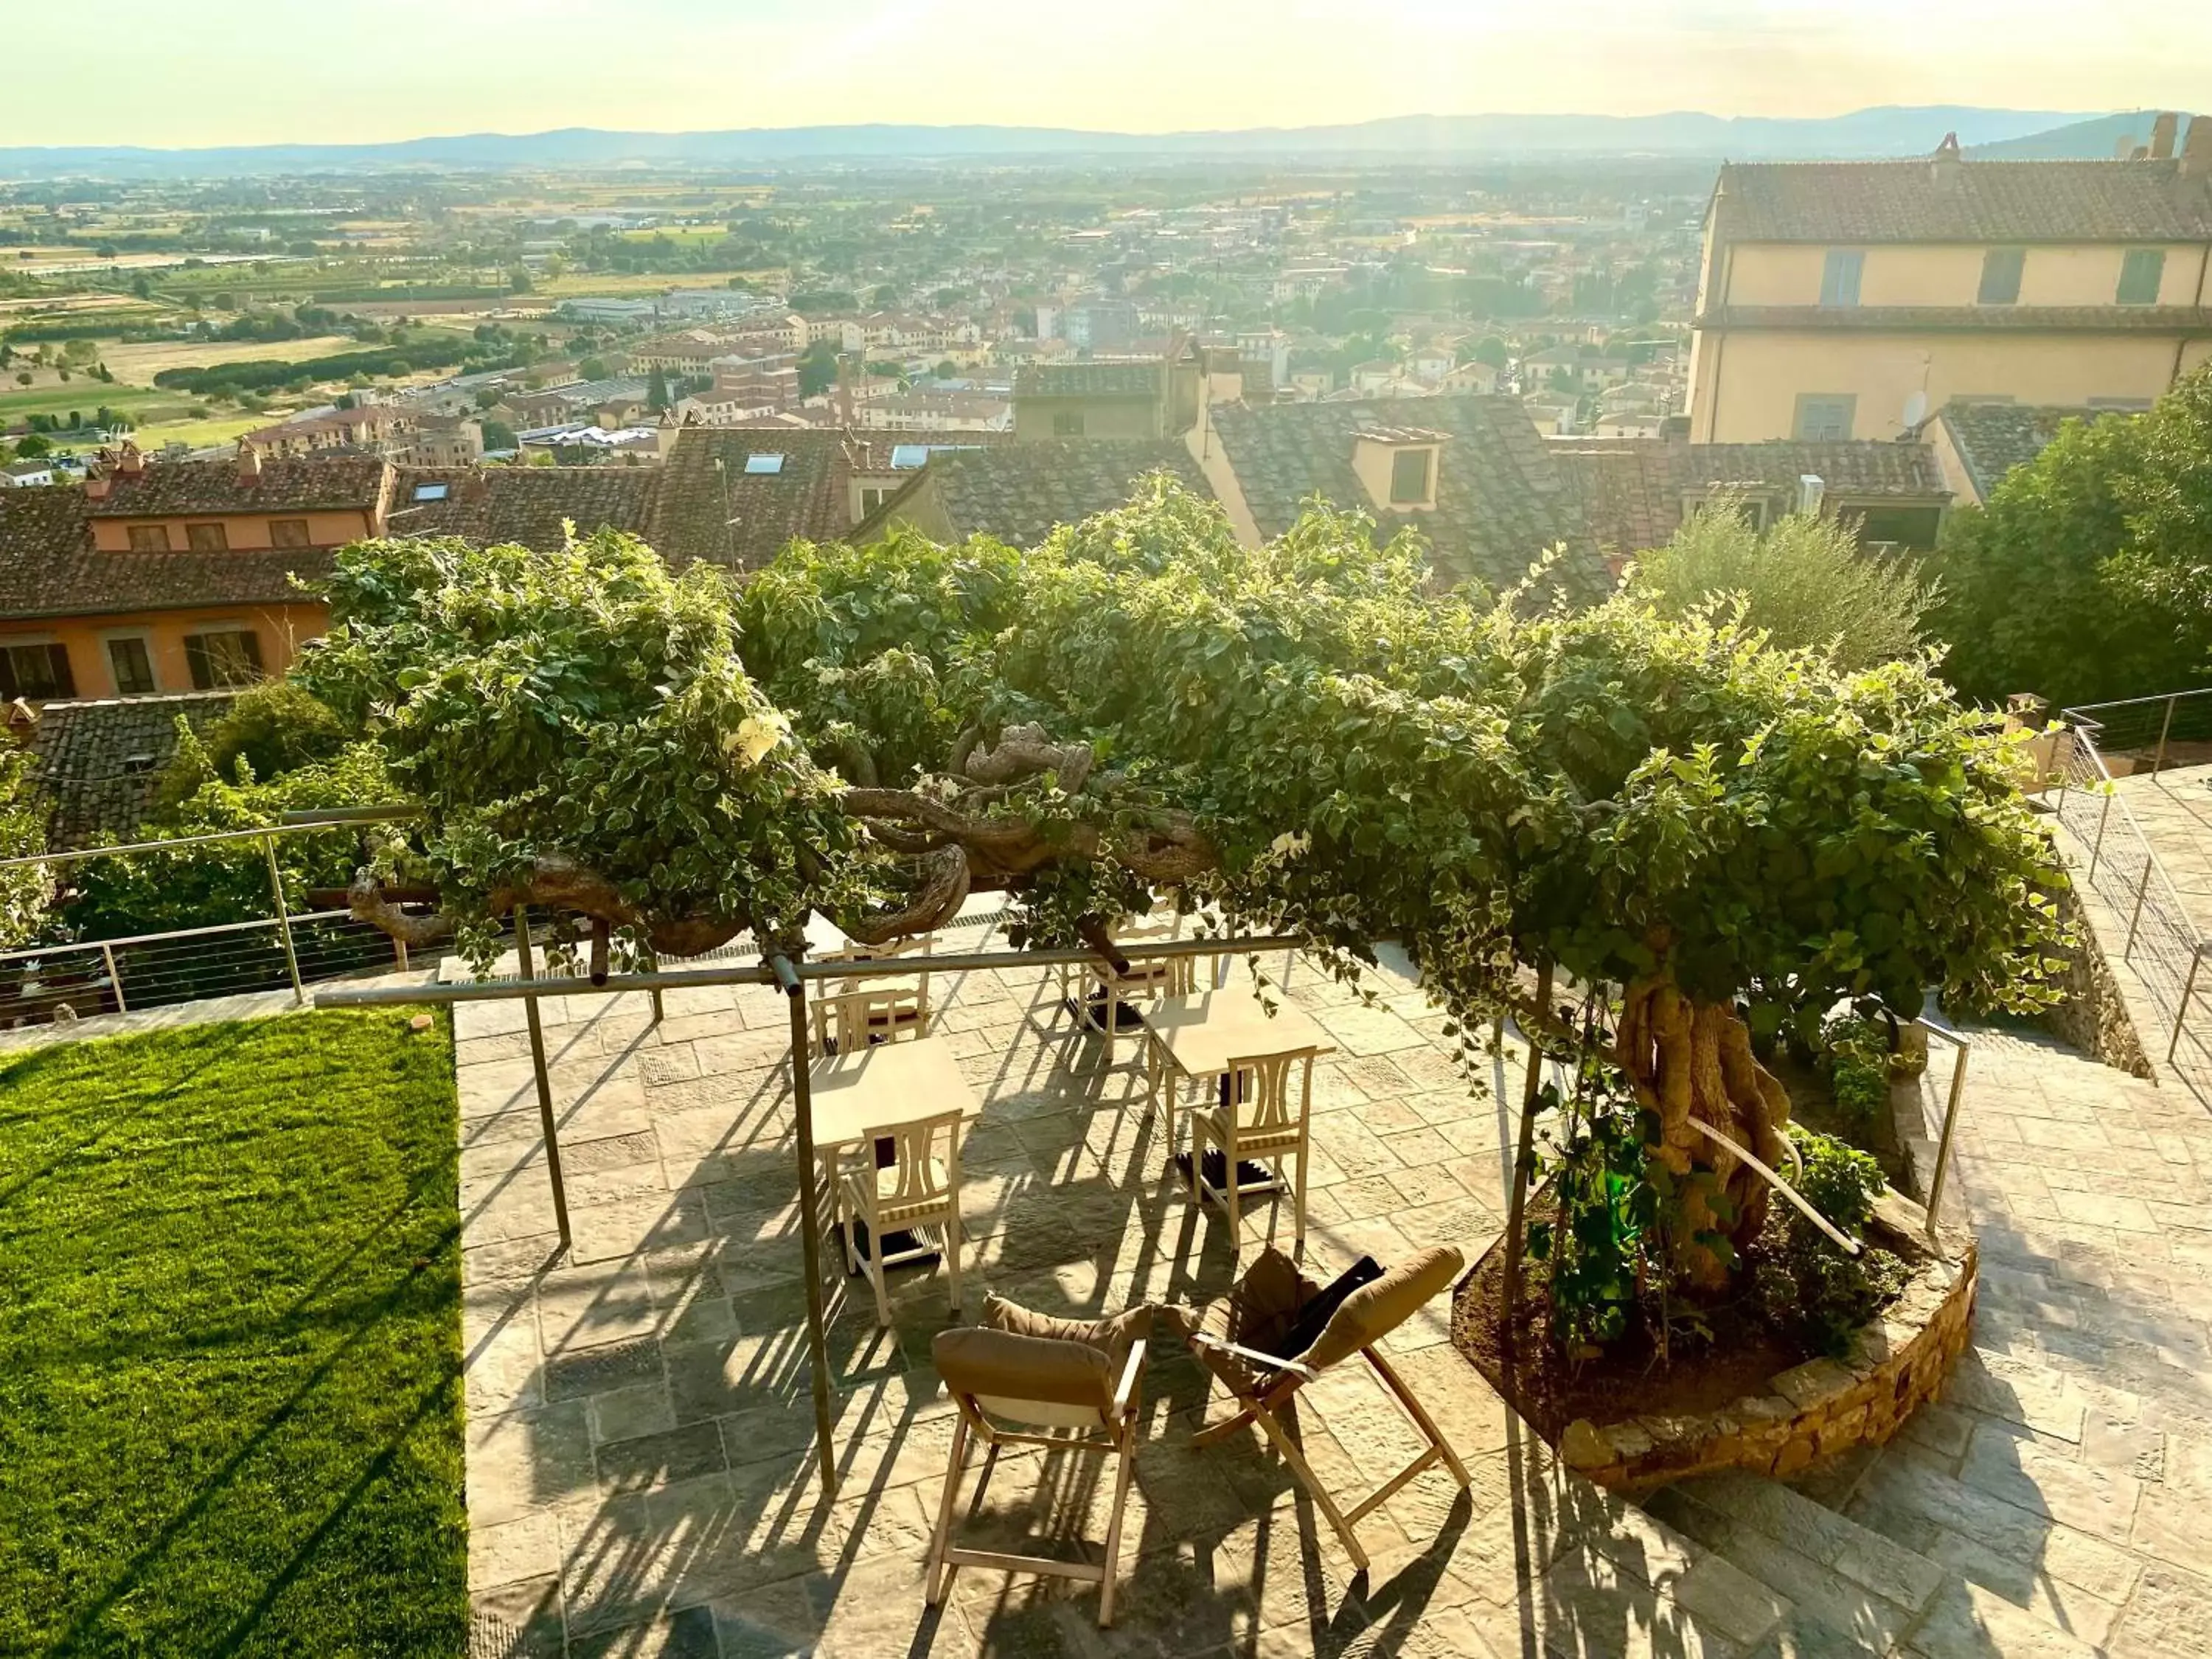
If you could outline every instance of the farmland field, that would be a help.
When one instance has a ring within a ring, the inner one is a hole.
[[[101,358],[119,380],[150,386],[156,372],[183,367],[209,367],[235,362],[283,359],[305,360],[357,349],[357,343],[348,336],[328,336],[277,341],[199,342],[170,341],[103,346]]]

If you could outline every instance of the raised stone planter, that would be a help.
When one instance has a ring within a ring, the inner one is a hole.
[[[1858,1445],[1887,1443],[1920,1407],[1938,1398],[1969,1340],[1978,1279],[1978,1255],[1972,1237],[1945,1230],[1941,1258],[1927,1249],[1920,1207],[1894,1193],[1887,1194],[1869,1237],[1911,1263],[1913,1274],[1897,1299],[1859,1334],[1845,1359],[1818,1358],[1771,1376],[1765,1394],[1742,1397],[1720,1410],[1696,1415],[1644,1415],[1606,1424],[1579,1418],[1566,1425],[1556,1445],[1565,1462],[1602,1486],[1634,1492],[1698,1473],[1735,1468],[1784,1477],[1797,1474]],[[1484,1367],[1491,1382],[1510,1403],[1509,1382]]]

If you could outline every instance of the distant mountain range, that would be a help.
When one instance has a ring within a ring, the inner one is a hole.
[[[2148,131],[2148,115],[2085,118],[2079,112],[1940,106],[1881,106],[1825,118],[1725,118],[1690,112],[1646,116],[1543,115],[1402,116],[1352,125],[1152,135],[982,125],[834,125],[680,133],[626,132],[575,128],[526,135],[479,134],[365,144],[291,144],[191,149],[113,147],[0,148],[0,176],[168,177],[420,168],[504,170],[568,167],[794,167],[843,162],[890,164],[967,160],[1352,156],[1474,161],[1638,155],[1747,160],[1884,157],[1928,153],[1948,131],[1988,153],[2046,134],[2139,119]]]
[[[2147,110],[2109,115],[2074,122],[2048,131],[2015,137],[1970,144],[1967,153],[1978,159],[2042,160],[2113,159],[2124,141],[2130,149],[2148,143],[2157,112]]]

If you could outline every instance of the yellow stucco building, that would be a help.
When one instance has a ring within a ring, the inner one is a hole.
[[[2176,155],[2177,117],[2160,116],[2148,149],[2129,160],[2050,161],[1968,161],[1949,137],[1932,157],[1898,161],[1732,165],[1723,167],[1707,213],[1694,328],[1689,411],[1693,442],[1891,439],[1917,428],[1954,398],[2120,409],[2144,407],[2212,353],[2212,118],[2193,118]]]

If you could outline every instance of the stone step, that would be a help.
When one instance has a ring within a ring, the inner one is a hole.
[[[1923,1616],[1954,1580],[1944,1568],[1772,1480],[1741,1472],[1724,1472],[1679,1482],[1652,1495],[1644,1505],[1656,1517],[1704,1546],[1793,1604],[1792,1620],[1757,1650],[1762,1659],[1829,1659],[1829,1656],[1914,1653],[1910,1641]],[[1929,1659],[1949,1659],[1949,1650],[1938,1649]]]

